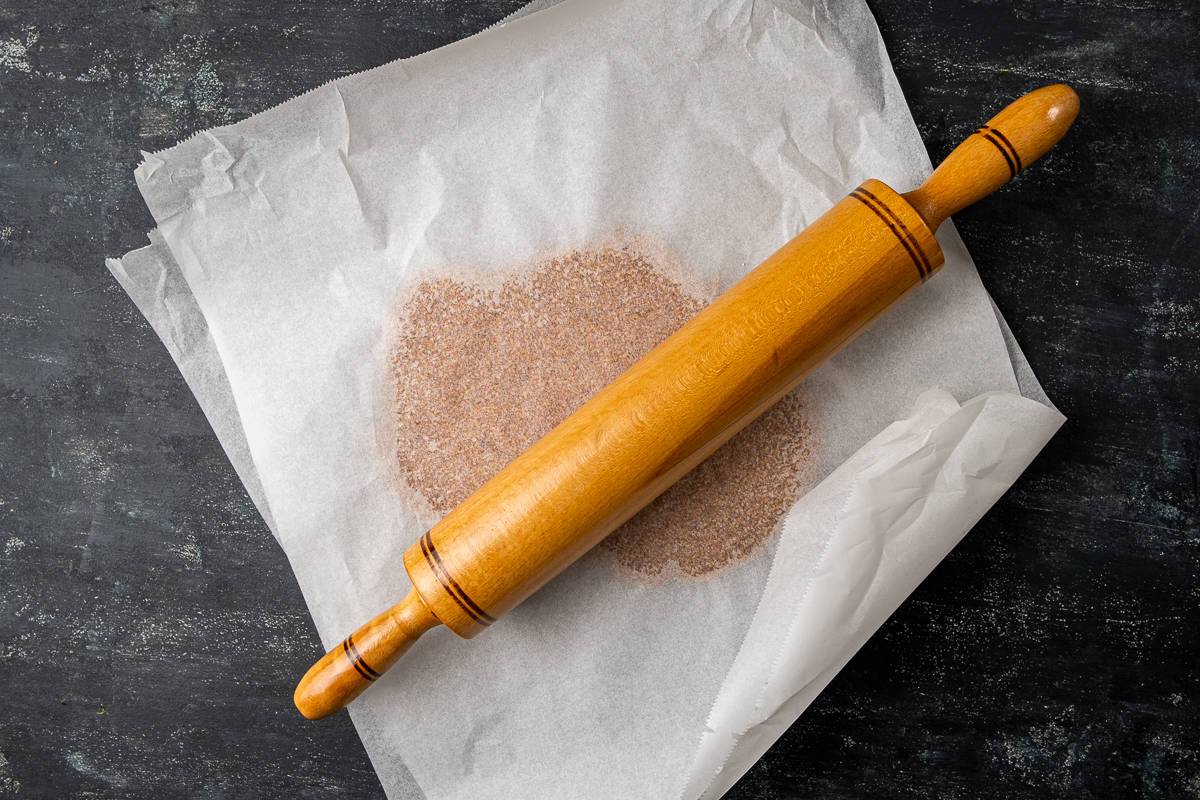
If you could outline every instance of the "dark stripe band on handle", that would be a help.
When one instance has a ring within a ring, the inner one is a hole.
[[[343,648],[344,652],[354,668],[363,678],[369,681],[374,681],[381,675],[370,667],[362,658],[352,640],[352,636],[348,636],[343,642]]]
[[[380,673],[371,668],[360,655],[354,642],[352,636],[348,636],[345,642],[348,648],[349,652],[353,657],[356,663],[365,669],[367,673],[376,678],[380,677]]]
[[[1015,177],[1022,170],[1023,166],[1019,155],[1015,148],[1005,135],[997,129],[984,124],[978,132],[998,149],[1010,168],[1011,176]]]
[[[466,593],[449,573],[436,550],[429,531],[420,539],[420,544],[423,555],[432,572],[444,589],[468,616],[485,626],[495,622],[495,619],[482,610]]]
[[[911,258],[923,282],[933,273],[933,266],[917,240],[899,216],[874,194],[861,186],[852,191],[850,195],[861,202],[877,216],[892,232]]]

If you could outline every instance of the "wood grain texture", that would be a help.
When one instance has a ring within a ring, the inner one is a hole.
[[[735,800],[807,797],[1189,797],[1200,787],[1197,614],[1199,559],[1200,300],[1196,283],[1200,233],[1200,85],[1197,11],[1192,2],[908,2],[869,0],[928,148],[936,160],[978,126],[979,114],[1037,86],[1063,80],[1079,91],[1086,111],[1062,145],[1007,189],[954,218],[992,292],[1049,391],[1070,419],[1042,456],[730,794]],[[15,3],[0,5],[0,582],[0,797],[383,797],[374,773],[345,717],[314,725],[295,714],[288,692],[319,644],[289,569],[160,343],[103,269],[100,259],[140,245],[152,223],[129,176],[140,149],[158,150],[194,130],[239,119],[326,80],[459,38],[499,19],[518,3]]]

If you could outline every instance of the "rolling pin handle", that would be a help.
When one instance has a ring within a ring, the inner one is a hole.
[[[1079,98],[1071,88],[1061,83],[1030,92],[1008,106],[957,147],[919,188],[904,195],[933,231],[946,219],[1000,188],[1059,141],[1072,124],[1079,110]]]
[[[369,621],[328,652],[307,672],[298,685],[294,695],[295,706],[307,719],[318,719],[335,713],[357,697],[398,660],[423,633],[440,623],[413,589],[402,601]]]

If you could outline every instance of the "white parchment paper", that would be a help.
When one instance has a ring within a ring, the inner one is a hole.
[[[379,445],[387,315],[397,293],[428,268],[480,274],[624,232],[647,236],[673,250],[689,268],[728,286],[868,176],[904,191],[918,185],[930,166],[869,13],[861,2],[703,0],[699,3],[570,1],[428,54],[328,84],[267,112],[147,156],[136,177],[159,227],[150,246],[108,264],[171,351],[293,567],[326,647],[408,591],[400,556],[424,529],[390,485]],[[350,711],[390,797],[665,797],[719,795],[760,755],[1023,469],[1060,424],[997,316],[950,224],[938,235],[948,259],[942,272],[807,382],[822,427],[821,483],[792,508],[774,547],[711,580],[643,587],[586,558],[470,643],[435,629]]]

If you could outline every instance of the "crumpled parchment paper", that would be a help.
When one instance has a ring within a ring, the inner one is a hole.
[[[408,591],[400,555],[424,530],[389,482],[379,443],[388,313],[396,294],[430,268],[481,274],[621,233],[651,237],[705,278],[728,286],[868,176],[906,192],[931,168],[871,17],[860,0],[703,0],[699,2],[570,0],[447,47],[328,84],[271,110],[147,156],[135,176],[158,225],[149,245],[108,265],[163,339],[292,565],[327,647]],[[586,557],[487,632],[468,643],[435,629],[351,708],[351,715],[390,797],[717,797],[785,730],[879,625],[1024,469],[1063,420],[1045,399],[993,307],[950,223],[938,235],[948,261],[942,272],[806,382],[822,427],[821,482],[794,504],[773,546],[711,580],[639,586]]]

